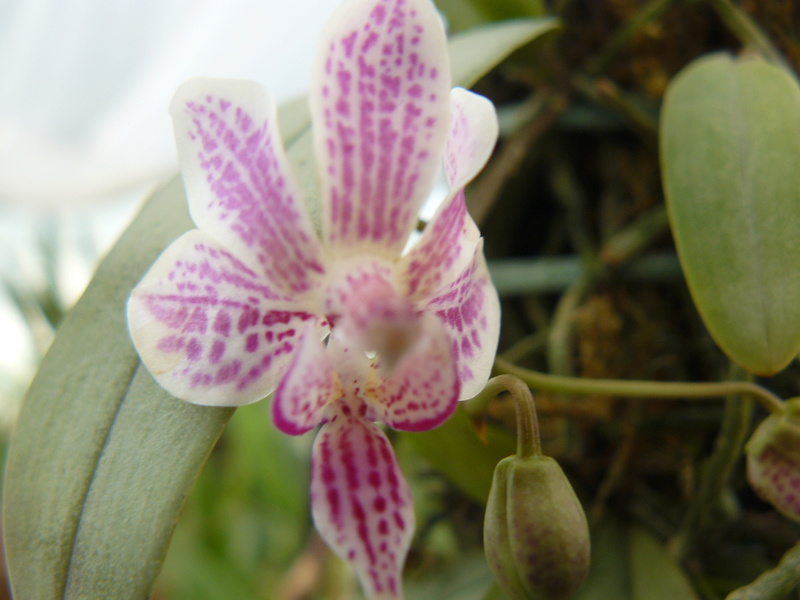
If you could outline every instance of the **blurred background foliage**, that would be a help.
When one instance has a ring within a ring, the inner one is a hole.
[[[657,129],[659,106],[668,81],[691,60],[714,50],[743,51],[759,31],[796,71],[800,66],[800,2],[789,0],[437,0],[453,32],[504,19],[554,14],[563,27],[515,53],[475,87],[498,105],[502,138],[488,167],[468,190],[468,204],[486,239],[486,252],[504,304],[500,354],[512,362],[547,372],[605,378],[712,381],[727,378],[731,367],[704,329],[685,286],[670,237],[659,176]],[[755,497],[746,484],[742,461],[725,466],[720,487],[697,515],[702,477],[720,444],[744,442],[725,438],[722,401],[676,402],[539,396],[537,400],[546,452],[560,460],[585,504],[593,528],[594,566],[580,597],[649,600],[687,598],[720,599],[774,565],[800,536],[800,529]],[[181,516],[156,592],[157,600],[358,599],[358,583],[313,532],[308,505],[308,468],[312,435],[291,438],[274,430],[266,401],[238,409],[200,476]],[[481,552],[483,507],[495,462],[513,451],[513,408],[497,400],[488,419],[473,422],[462,410],[440,430],[419,434],[389,432],[415,497],[418,528],[406,570],[407,597],[417,600],[500,600]],[[31,332],[39,357],[69,306],[55,274],[60,259],[52,244],[60,227],[55,221],[42,231],[40,277],[3,282]],[[800,371],[796,364],[763,383],[785,398],[799,394]],[[0,372],[0,388],[6,406],[16,406],[23,386]],[[737,402],[739,417],[749,423],[756,412],[747,400]],[[4,442],[13,424],[13,410],[3,410]]]

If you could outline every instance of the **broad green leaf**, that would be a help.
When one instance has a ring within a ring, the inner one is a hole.
[[[520,19],[491,24],[474,28],[456,35],[450,40],[451,70],[453,85],[468,88],[472,86],[484,75],[514,51],[538,37],[559,27],[559,20],[549,17]]]
[[[200,468],[232,411],[199,407],[174,399],[161,389],[141,365],[128,337],[124,307],[129,291],[164,247],[190,226],[180,181],[175,180],[154,196],[98,270],[93,282],[63,323],[24,401],[10,448],[5,481],[4,515],[7,561],[16,600],[46,600],[52,598],[147,598],[159,568],[180,507]]]
[[[153,197],[98,270],[87,291],[64,322],[25,399],[9,453],[5,484],[5,539],[9,571],[16,600],[38,600],[92,598],[147,598],[161,566],[180,510],[199,470],[233,411],[195,406],[173,399],[160,388],[141,365],[128,337],[124,306],[128,293],[161,251],[191,225],[178,178]],[[520,45],[555,26],[553,21],[532,20],[498,24],[460,35],[452,41],[454,84],[469,86]],[[307,108],[301,100],[281,109],[281,127],[292,159],[315,206],[314,170]]]
[[[662,170],[670,220],[680,259],[692,296],[706,325],[716,342],[734,361],[755,374],[772,374],[784,368],[800,349],[800,279],[797,268],[800,244],[800,87],[789,73],[754,56],[738,59],[720,53],[696,61],[679,74],[666,93],[661,123]]]

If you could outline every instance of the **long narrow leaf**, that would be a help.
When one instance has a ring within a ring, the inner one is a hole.
[[[25,399],[10,448],[5,481],[4,513],[6,554],[16,600],[60,598],[147,598],[185,495],[232,411],[197,407],[174,399],[157,386],[141,364],[128,338],[124,307],[129,291],[169,241],[191,226],[178,179],[155,195],[98,270],[94,280],[61,327]]]

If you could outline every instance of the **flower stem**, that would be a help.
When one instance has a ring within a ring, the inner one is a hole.
[[[777,567],[764,573],[751,583],[733,592],[725,600],[779,600],[787,597],[792,591],[797,589],[797,574],[800,570],[800,542],[784,555]]]
[[[471,416],[483,415],[489,402],[502,393],[509,392],[515,404],[517,420],[517,457],[526,458],[542,455],[540,436],[534,401],[529,387],[516,376],[504,374],[490,379],[482,391],[476,396],[465,404],[465,409]]]
[[[582,395],[596,395],[641,398],[685,399],[710,398],[732,396],[749,396],[755,398],[769,413],[779,413],[785,411],[785,405],[780,398],[768,390],[754,383],[737,381],[711,382],[670,382],[631,380],[594,379],[547,374],[519,367],[501,358],[495,360],[495,372],[513,375],[519,378],[531,388],[537,390],[563,394]]]
[[[723,421],[712,452],[701,469],[701,477],[698,488],[692,500],[680,529],[670,542],[670,550],[679,562],[683,561],[699,539],[713,522],[713,518],[719,511],[720,501],[750,431],[753,406],[752,400],[734,396],[726,399]]]
[[[733,4],[730,0],[710,0],[711,5],[728,28],[743,44],[755,49],[766,59],[783,67],[787,67],[785,59],[772,43],[768,37],[742,8]]]

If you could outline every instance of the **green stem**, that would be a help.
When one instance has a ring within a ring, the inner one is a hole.
[[[782,413],[786,406],[780,398],[768,390],[754,383],[734,381],[718,382],[667,382],[632,380],[592,379],[547,374],[519,367],[498,357],[495,362],[495,371],[500,373],[514,375],[518,377],[532,389],[562,394],[673,399],[710,398],[732,396],[749,396],[755,398],[769,413]]]
[[[599,256],[605,265],[622,265],[629,262],[632,258],[647,248],[653,245],[654,241],[664,236],[669,230],[669,223],[665,205],[661,204],[644,212],[631,223],[614,234],[604,245]]]
[[[728,28],[744,45],[752,47],[770,61],[783,67],[787,67],[785,60],[781,54],[775,47],[770,40],[745,11],[728,0],[710,0],[711,5]]]
[[[493,260],[488,263],[492,278],[501,296],[518,295],[522,296],[564,291],[581,278],[587,276],[587,268],[581,258],[576,256],[543,256],[535,258]],[[673,252],[652,252],[647,255],[627,261],[623,267],[616,261],[614,271],[610,274],[614,281],[643,283],[662,283],[682,280],[682,272],[677,258]]]
[[[784,555],[777,567],[764,573],[751,583],[733,592],[727,596],[726,600],[782,600],[788,597],[791,592],[798,589],[800,585],[798,574],[800,570],[800,542]]]
[[[652,135],[656,135],[658,131],[658,117],[631,94],[625,92],[611,80],[606,78],[592,78],[580,75],[574,78],[573,84],[576,89],[595,102],[612,108],[645,132]]]
[[[597,55],[586,67],[585,72],[590,75],[596,75],[605,70],[621,51],[626,48],[637,33],[645,26],[658,18],[669,9],[676,0],[651,0],[643,5],[632,15],[627,18],[624,23],[613,35]]]
[[[547,330],[540,330],[523,338],[502,353],[502,357],[506,360],[513,362],[525,357],[536,350],[544,346],[547,340]]]
[[[712,523],[714,515],[718,513],[720,501],[750,431],[753,408],[752,400],[739,397],[728,397],[726,402],[723,420],[713,451],[702,468],[699,486],[688,508],[685,519],[670,545],[673,554],[679,562],[683,560]]]
[[[574,282],[570,287],[561,297],[555,310],[551,326],[548,333],[547,348],[547,359],[549,369],[561,376],[571,376],[574,372],[572,354],[573,342],[576,335],[575,331],[576,325],[575,313],[585,300],[592,285],[594,271],[587,268],[582,277]]]
[[[476,416],[485,414],[489,402],[504,392],[509,392],[515,404],[517,419],[517,455],[521,458],[525,458],[542,455],[540,436],[534,401],[529,387],[517,377],[504,373],[489,380],[482,391],[464,405],[466,412],[472,416]]]

